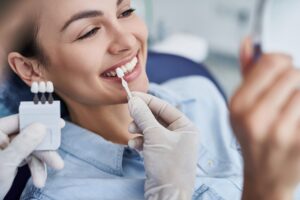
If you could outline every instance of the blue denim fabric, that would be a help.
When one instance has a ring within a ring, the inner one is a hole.
[[[35,188],[32,183],[32,179],[28,182],[21,199],[25,200],[30,199],[41,199],[45,200],[54,199],[72,200],[79,199],[116,200],[120,199],[133,200],[144,199],[144,187],[145,175],[143,159],[138,152],[122,145],[114,144],[91,132],[81,128],[72,123],[68,123],[62,132],[62,143],[59,152],[63,158],[65,163],[65,169],[58,171],[48,170],[48,176],[46,187],[42,189]],[[194,200],[211,200],[226,199],[231,200],[240,199],[242,186],[242,158],[240,154],[238,143],[233,135],[229,124],[227,107],[222,97],[212,83],[205,78],[192,76],[173,80],[161,85],[152,84],[149,93],[167,101],[181,110],[197,125],[200,131],[200,142],[199,155],[195,191],[193,197]]]

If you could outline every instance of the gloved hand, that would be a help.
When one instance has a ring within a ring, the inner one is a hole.
[[[139,149],[143,148],[144,161],[146,174],[145,191],[145,198],[148,200],[156,200],[177,199],[184,200],[191,199],[193,193],[196,175],[198,139],[199,134],[197,129],[189,119],[178,110],[167,103],[157,98],[147,94],[133,92],[134,97],[129,100],[129,109],[134,121],[129,127],[129,132],[134,133],[139,133],[144,135],[129,141],[129,146]]]
[[[41,124],[35,123],[23,129],[20,134],[14,136],[10,136],[13,134],[18,133],[19,129],[19,115],[13,115],[8,117],[2,118],[0,120],[0,199],[3,199],[6,194],[9,190],[12,184],[17,172],[18,167],[26,160],[29,166],[33,181],[34,185],[40,188],[44,186],[47,177],[47,173],[46,164],[51,167],[58,170],[64,168],[64,163],[60,156],[56,152],[52,151],[38,151],[34,152],[34,150],[43,140],[46,135],[46,127]],[[61,123],[61,127],[64,127],[65,123],[62,119]]]

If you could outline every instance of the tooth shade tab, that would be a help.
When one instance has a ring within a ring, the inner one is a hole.
[[[125,75],[124,71],[120,68],[117,68],[116,71],[117,76],[120,78],[124,77]]]
[[[39,86],[37,82],[33,82],[31,86],[31,91],[32,93],[37,94],[39,91]]]
[[[39,85],[39,92],[41,93],[45,93],[46,91],[46,83],[44,82],[40,82]]]
[[[49,93],[53,93],[54,91],[54,86],[52,82],[48,81],[46,84],[46,91]]]

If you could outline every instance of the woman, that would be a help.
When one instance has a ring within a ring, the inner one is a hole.
[[[154,85],[149,89],[145,68],[147,49],[147,30],[144,23],[135,15],[128,0],[120,1],[102,0],[86,2],[79,1],[59,1],[55,2],[41,1],[41,7],[38,14],[33,48],[11,52],[8,57],[9,63],[13,71],[29,86],[34,81],[50,80],[54,83],[57,95],[67,104],[70,121],[63,130],[60,154],[65,162],[64,170],[58,171],[48,171],[48,177],[45,188],[41,189],[34,188],[30,180],[22,198],[40,198],[69,199],[73,198],[86,199],[96,198],[127,199],[142,199],[144,195],[145,172],[142,157],[133,150],[124,146],[135,136],[127,131],[132,119],[129,114],[126,94],[119,81],[115,78],[107,77],[112,69],[125,64],[137,58],[138,62],[133,71],[126,78],[132,91],[146,92],[149,90],[153,94],[184,110],[186,114],[198,124],[201,132],[206,133],[210,137],[203,137],[201,152],[202,157],[199,162],[204,169],[199,172],[196,187],[195,199],[199,196],[222,196],[229,199],[240,197],[241,182],[239,183],[241,172],[240,154],[231,146],[233,139],[229,126],[225,120],[226,106],[213,84],[202,78],[181,79],[167,84],[163,87]],[[208,93],[207,97],[203,98],[199,95],[195,95],[192,89],[196,84],[200,95],[202,91]],[[217,109],[210,117],[206,115],[206,109]],[[223,132],[218,131],[222,126],[226,127]],[[176,94],[176,90],[184,92]],[[211,145],[214,140],[220,140]],[[222,156],[216,153],[222,151]]]
[[[49,174],[45,189],[38,189],[29,181],[23,195],[23,199],[143,199],[145,175],[142,157],[135,151],[125,146],[134,136],[126,130],[132,120],[128,111],[126,94],[117,79],[113,77],[113,69],[120,66],[130,63],[128,68],[137,60],[133,70],[126,77],[131,90],[150,93],[164,100],[181,109],[197,126],[200,130],[201,134],[195,189],[193,199],[240,199],[242,187],[242,166],[239,148],[228,123],[228,113],[225,103],[213,84],[203,78],[193,77],[171,81],[161,86],[153,85],[149,87],[145,69],[147,50],[147,31],[145,25],[132,11],[129,0],[113,1],[109,0],[85,1],[78,0],[68,1],[55,0],[51,1],[42,0],[31,41],[25,50],[20,49],[10,53],[8,57],[9,64],[14,72],[29,86],[34,81],[50,80],[54,83],[57,95],[64,101],[68,109],[69,122],[63,130],[62,139],[62,145],[59,152],[65,163],[65,168],[60,171],[48,170]],[[248,130],[252,130],[253,125],[235,124],[240,120],[235,114],[247,119],[247,112],[240,109],[244,102],[238,103],[249,89],[243,85],[239,93],[234,99],[232,117],[234,126],[241,141]],[[259,174],[254,171],[247,167],[245,186],[251,186],[258,182],[251,179]],[[244,199],[249,198],[256,193],[267,195],[265,191],[250,187],[245,187]],[[288,61],[283,63],[287,58],[276,58],[276,64],[286,69],[292,66]],[[266,60],[262,59],[259,66],[270,65]],[[286,190],[282,191],[282,187],[277,187],[273,190],[286,194]],[[248,50],[243,59],[247,61],[251,56]],[[254,85],[253,80],[249,78],[247,84]],[[246,148],[246,142],[241,142],[242,146]],[[244,156],[246,160],[250,160],[251,156]],[[252,165],[245,161],[248,167]],[[262,73],[258,69],[255,73]],[[250,141],[257,145],[254,140]],[[246,65],[251,65],[248,61]]]

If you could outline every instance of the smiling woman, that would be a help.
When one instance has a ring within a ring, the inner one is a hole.
[[[49,168],[46,185],[42,189],[47,176],[44,162],[56,169],[62,169],[63,163],[59,158],[59,167],[55,167],[50,152],[33,152],[32,142],[40,140],[29,140],[28,134],[32,134],[35,138],[47,130],[41,124],[32,124],[11,139],[8,134],[18,132],[19,121],[17,114],[0,120],[0,196],[6,193],[12,181],[18,166],[24,159],[38,169],[40,176],[31,168],[32,178],[28,182],[21,199],[65,199],[145,199],[150,200],[181,199],[227,199],[240,199],[243,181],[244,185],[243,199],[292,199],[293,192],[299,184],[300,176],[299,131],[300,111],[299,105],[300,97],[299,88],[300,72],[293,68],[293,63],[290,57],[280,54],[265,54],[253,64],[253,44],[247,39],[241,51],[242,71],[245,79],[230,103],[232,125],[243,149],[242,153],[232,132],[229,122],[229,114],[224,100],[214,85],[204,77],[186,77],[169,81],[161,85],[149,84],[145,70],[147,50],[147,30],[144,23],[136,16],[129,0],[118,1],[114,0],[30,0],[36,3],[35,12],[28,12],[24,20],[33,19],[25,32],[13,31],[23,37],[20,44],[7,49],[9,66],[16,75],[13,80],[16,87],[8,87],[0,98],[9,104],[14,103],[11,110],[17,111],[19,100],[24,100],[24,92],[28,94],[30,85],[35,81],[52,81],[56,89],[56,93],[66,105],[69,113],[64,119],[68,122],[62,132],[62,140],[59,151],[66,167],[58,172]],[[114,72],[116,68],[122,69],[131,90],[140,91],[127,102],[126,94]],[[133,142],[136,148],[138,141],[143,150],[142,154],[126,145],[128,141]],[[130,133],[144,133],[143,137],[129,140],[135,136]],[[244,172],[241,155],[244,155]],[[9,99],[11,94],[19,98]],[[23,28],[25,23],[19,23],[21,29]],[[197,143],[201,144],[197,153]],[[300,195],[298,187],[295,194]],[[202,137],[197,137],[200,131]]]
[[[48,170],[48,178],[45,188],[35,188],[31,179],[28,183],[21,199],[144,199],[145,172],[144,168],[143,157],[135,150],[128,148],[127,142],[136,136],[128,132],[128,125],[133,121],[128,112],[127,95],[115,73],[116,68],[121,68],[125,73],[124,79],[128,82],[130,90],[150,93],[168,102],[184,111],[198,127],[203,134],[198,167],[200,175],[196,179],[196,190],[193,199],[210,197],[217,198],[235,199],[240,196],[241,182],[241,170],[240,155],[236,147],[231,144],[234,139],[227,121],[227,111],[225,102],[212,83],[203,78],[195,77],[186,78],[172,81],[163,85],[149,85],[145,69],[147,57],[147,45],[148,33],[145,24],[135,13],[130,0],[96,0],[92,1],[74,0],[33,0],[40,3],[36,11],[29,39],[24,40],[24,45],[9,52],[8,57],[9,66],[18,77],[19,86],[25,83],[27,87],[20,87],[22,91],[29,91],[28,87],[35,81],[53,81],[55,88],[55,92],[66,105],[69,114],[64,118],[69,122],[62,131],[62,142],[59,152],[65,163],[65,168],[60,171]],[[237,179],[231,180],[227,177],[239,175]],[[17,92],[13,94],[19,96],[23,96]],[[180,154],[180,147],[176,153]]]
[[[27,85],[31,85],[32,81],[50,80],[54,83],[57,93],[66,103],[72,121],[84,127],[97,133],[104,131],[110,135],[101,135],[113,142],[125,144],[131,136],[122,128],[131,121],[126,106],[119,103],[126,103],[126,95],[116,78],[104,76],[107,72],[119,67],[125,66],[133,60],[137,60],[132,72],[125,77],[131,89],[144,92],[148,91],[148,82],[145,70],[145,66],[147,50],[147,30],[144,24],[134,13],[129,0],[117,1],[96,1],[82,4],[79,0],[71,3],[67,1],[57,2],[42,1],[41,9],[38,13],[37,27],[34,47],[38,47],[43,56],[26,55],[15,52],[9,53],[9,63],[12,68]],[[41,57],[47,59],[37,59]],[[99,126],[102,121],[103,125]]]

